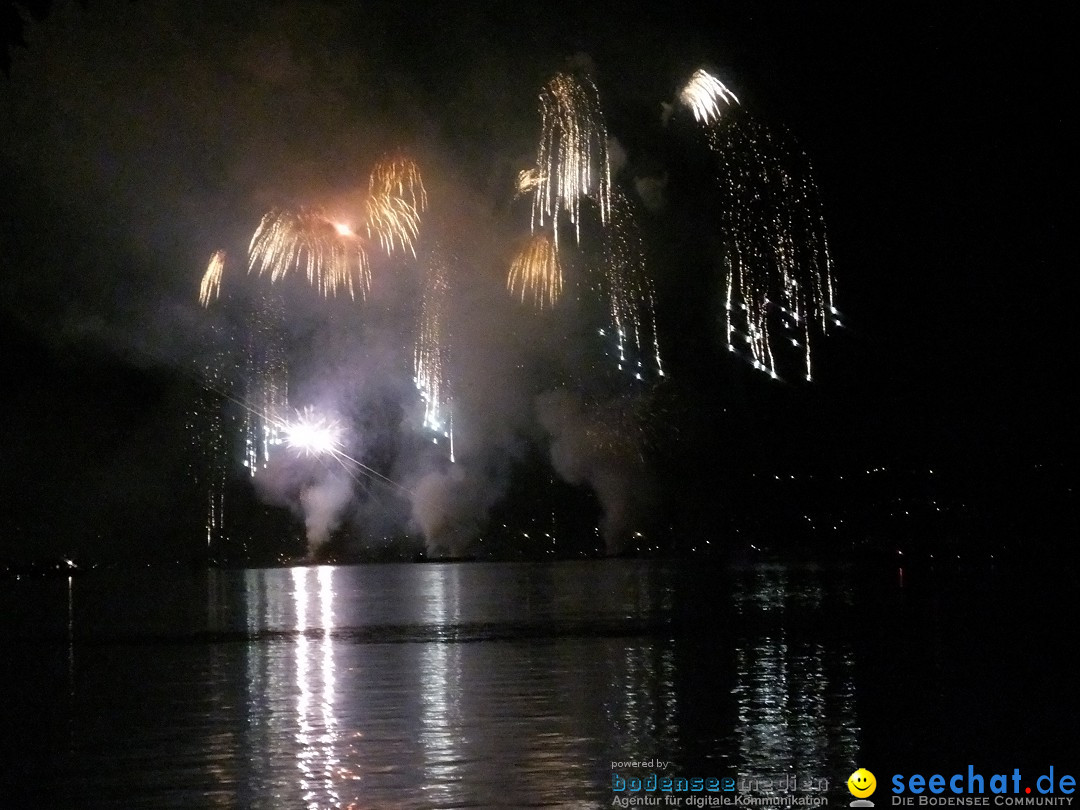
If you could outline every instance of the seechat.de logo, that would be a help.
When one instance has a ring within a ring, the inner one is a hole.
[[[847,785],[850,792],[856,799],[849,804],[850,807],[874,807],[874,803],[867,799],[875,792],[877,784],[875,776],[868,770],[860,767],[850,775],[847,781]]]

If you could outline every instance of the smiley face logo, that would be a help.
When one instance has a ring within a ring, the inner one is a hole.
[[[852,795],[860,799],[866,798],[873,794],[876,788],[876,778],[872,773],[864,768],[860,768],[851,774],[847,781],[847,785]]]

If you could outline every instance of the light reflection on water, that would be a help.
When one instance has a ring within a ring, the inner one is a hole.
[[[310,808],[340,807],[341,803],[335,785],[339,772],[336,752],[336,719],[334,715],[334,653],[331,632],[333,628],[333,568],[322,566],[316,569],[294,568],[292,573],[296,620],[295,666],[297,700],[296,713],[298,729],[296,734],[298,766],[301,773],[299,785],[305,805]],[[309,609],[317,598],[321,633],[314,644],[307,636]],[[309,574],[316,575],[317,593],[308,595]]]
[[[845,757],[853,771],[857,760],[859,727],[855,709],[854,654],[851,645],[843,640],[828,645],[793,634],[782,622],[753,637],[738,640],[735,650],[736,687],[732,690],[737,703],[738,719],[735,729],[741,760],[741,770],[748,774],[790,774],[829,775],[830,758]],[[791,610],[805,616],[820,611],[827,598],[819,578],[800,576],[794,579],[788,567],[761,565],[733,583],[732,600],[738,615],[769,615]]]
[[[184,806],[337,808],[608,807],[612,761],[660,759],[675,763],[668,773],[694,776],[809,774],[840,782],[859,752],[852,651],[844,639],[790,622],[786,610],[816,611],[833,599],[811,575],[756,570],[709,589],[676,567],[650,561],[609,561],[558,565],[442,564],[208,572],[153,588],[161,597],[133,607],[139,592],[128,588],[85,596],[82,615],[76,585],[73,731],[57,770],[67,775],[60,795],[81,806],[154,807]],[[116,604],[129,608],[118,623]]]

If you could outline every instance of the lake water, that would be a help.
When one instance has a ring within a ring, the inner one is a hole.
[[[1,807],[176,807],[307,808],[611,807],[614,776],[742,777],[757,794],[791,788],[847,805],[846,777],[858,766],[869,767],[884,783],[892,772],[953,773],[972,763],[990,773],[1049,766],[1077,772],[1074,592],[988,569],[900,580],[895,571],[764,563],[734,569],[651,560],[606,560],[545,564],[455,563],[130,573],[2,583],[0,634],[7,674]]]

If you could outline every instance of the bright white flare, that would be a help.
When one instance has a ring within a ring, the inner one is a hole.
[[[721,112],[721,104],[728,106],[739,103],[737,97],[720,81],[703,69],[699,69],[692,76],[688,83],[681,91],[678,98],[691,109],[696,120],[707,125],[720,118]]]
[[[296,418],[282,426],[287,446],[306,456],[335,455],[341,452],[343,432],[340,423],[336,420],[315,414],[310,406],[297,413]]]

